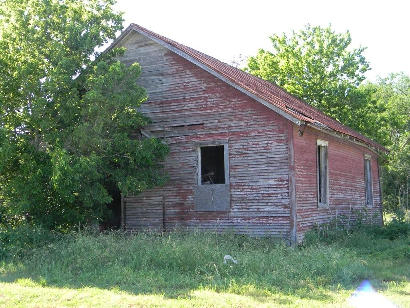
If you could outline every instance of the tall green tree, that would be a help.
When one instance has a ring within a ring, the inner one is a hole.
[[[51,228],[68,228],[75,224],[101,220],[107,213],[107,204],[113,200],[113,192],[136,193],[162,183],[164,178],[160,170],[160,164],[167,152],[166,146],[157,140],[140,138],[137,132],[150,121],[136,110],[147,98],[146,91],[136,83],[141,69],[137,63],[127,67],[114,58],[121,50],[101,55],[96,50],[115,37],[116,33],[122,29],[122,16],[113,10],[114,0],[0,0],[0,198],[2,202],[2,222],[30,221]]]
[[[379,79],[376,84],[368,84],[365,86],[373,89],[371,98],[375,105],[381,106],[385,110],[377,115],[379,121],[374,124],[378,126],[375,130],[385,137],[381,141],[390,151],[386,161],[383,167],[383,185],[384,203],[385,209],[391,212],[403,213],[409,210],[410,163],[410,77],[402,73],[392,74],[385,78]]]
[[[289,35],[285,34],[271,36],[272,51],[260,49],[256,56],[248,58],[246,70],[252,74],[281,86],[289,92],[337,119],[347,118],[345,105],[350,92],[358,87],[365,78],[365,74],[369,69],[369,65],[363,54],[364,48],[351,48],[351,37],[349,32],[343,33],[337,33],[329,27],[312,26],[308,25],[299,32],[293,32]]]

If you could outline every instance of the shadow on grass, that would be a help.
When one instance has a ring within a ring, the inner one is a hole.
[[[300,288],[286,289],[276,285],[267,285],[264,283],[259,283],[251,279],[242,279],[239,282],[236,278],[228,279],[211,279],[204,276],[188,277],[176,272],[171,272],[167,273],[168,280],[161,276],[147,275],[149,276],[140,275],[131,281],[119,273],[111,282],[107,282],[107,280],[96,275],[90,275],[86,278],[87,275],[80,275],[79,279],[72,278],[65,280],[63,272],[60,278],[46,273],[41,274],[37,273],[30,273],[30,269],[21,265],[17,271],[6,271],[0,274],[0,282],[17,283],[29,279],[39,286],[46,287],[77,289],[88,287],[109,290],[116,290],[125,292],[132,295],[160,295],[167,299],[175,299],[182,298],[189,299],[192,295],[193,291],[202,290],[206,290],[218,293],[233,294],[248,297],[257,302],[262,303],[271,302],[281,305],[288,305],[293,303],[298,299],[306,299],[324,302],[332,301],[331,288],[316,288],[311,285],[304,287],[302,282]]]
[[[0,263],[0,281],[13,283],[21,279],[29,279],[42,286],[76,289],[87,287],[111,290],[118,290],[135,295],[160,295],[170,299],[189,298],[194,290],[202,290],[239,295],[249,297],[259,302],[273,301],[279,304],[289,304],[298,299],[308,299],[321,302],[331,301],[335,294],[355,290],[362,280],[376,278],[372,270],[383,265],[384,259],[378,259],[376,265],[371,257],[354,252],[354,248],[320,245],[303,248],[292,248],[274,242],[270,239],[257,239],[241,236],[206,234],[175,234],[163,236],[147,235],[124,236],[120,234],[94,235],[75,235],[29,251],[26,255]],[[406,275],[397,275],[391,260],[386,254],[386,262],[391,269],[376,277],[381,282],[388,276],[406,280]],[[238,264],[223,264],[223,258],[226,253],[238,259]],[[396,245],[405,245],[404,240]],[[386,245],[385,250],[392,248]]]

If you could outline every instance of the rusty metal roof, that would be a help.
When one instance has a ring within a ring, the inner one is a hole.
[[[302,100],[292,95],[280,87],[272,83],[259,78],[232,66],[203,53],[153,32],[143,27],[136,24],[131,24],[109,48],[110,49],[114,46],[127,34],[132,30],[156,40],[165,43],[164,46],[179,54],[185,55],[194,60],[203,67],[215,72],[231,83],[243,89],[273,106],[290,116],[296,119],[301,123],[305,123],[310,126],[326,131],[338,133],[367,145],[379,151],[388,152],[385,148],[379,144],[330,117]]]

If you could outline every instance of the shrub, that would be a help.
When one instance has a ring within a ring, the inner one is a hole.
[[[47,244],[61,237],[62,235],[56,232],[52,232],[48,230],[41,227],[35,226],[28,224],[22,224],[16,227],[12,228],[4,227],[0,228],[0,260],[9,257],[21,257],[25,255],[30,251],[35,248],[37,248]]]
[[[351,246],[356,242],[355,248],[361,245],[368,246],[370,240],[385,239],[394,240],[400,238],[404,238],[408,236],[410,232],[410,223],[405,221],[393,220],[383,226],[364,224],[358,224],[348,229],[343,226],[339,227],[333,222],[326,224],[318,225],[314,228],[306,233],[302,245],[304,246],[308,246],[320,243],[328,244],[335,243],[343,243]],[[360,241],[360,245],[357,244]]]
[[[370,230],[375,236],[392,240],[402,237],[406,237],[409,235],[410,231],[410,223],[404,221],[392,220],[391,222],[381,227],[379,227],[371,228]]]

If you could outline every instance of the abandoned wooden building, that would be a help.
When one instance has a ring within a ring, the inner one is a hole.
[[[343,215],[345,223],[352,223],[358,211],[366,212],[369,219],[376,223],[382,223],[378,156],[383,147],[291,95],[276,85],[260,79],[193,49],[166,38],[132,23],[109,48],[125,47],[126,51],[120,60],[127,64],[139,62],[143,70],[138,83],[147,90],[150,99],[142,105],[142,110],[153,122],[145,129],[144,134],[161,138],[169,145],[170,153],[164,165],[169,178],[167,185],[133,196],[126,196],[123,201],[122,224],[126,230],[171,230],[175,228],[183,228],[218,231],[227,230],[237,233],[278,236],[294,241],[300,240],[305,232],[317,224],[325,223]]]

